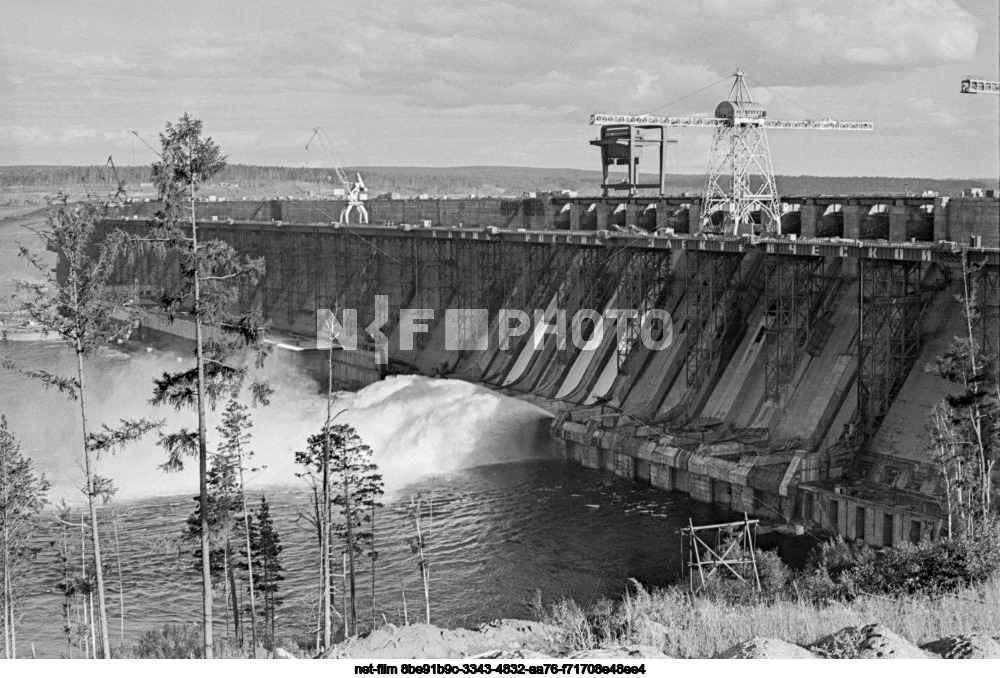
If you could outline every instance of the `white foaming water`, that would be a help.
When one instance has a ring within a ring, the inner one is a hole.
[[[332,410],[337,422],[351,423],[374,452],[374,458],[390,490],[429,474],[449,473],[467,467],[540,458],[546,456],[547,426],[551,415],[532,405],[500,395],[468,382],[413,376],[393,376],[352,393],[346,392],[335,394]],[[294,450],[303,448],[307,437],[320,431],[326,416],[327,400],[322,394],[303,396],[299,387],[279,383],[271,405],[255,413],[255,460],[269,465],[257,481],[259,486],[285,486],[299,483],[293,475],[301,469],[294,465]],[[260,454],[263,449],[271,450],[265,455]]]
[[[347,410],[337,419],[354,425],[373,450],[389,490],[428,474],[445,473],[468,467],[544,457],[549,414],[536,407],[465,382],[412,376],[386,378],[355,393],[339,393],[333,411]],[[24,377],[0,369],[0,409],[23,448],[52,481],[52,498],[80,502],[82,479],[78,405]],[[326,397],[317,392],[315,383],[277,365],[272,369],[276,391],[270,406],[252,410],[254,465],[265,467],[248,482],[250,489],[278,486],[302,487],[293,453],[304,446],[309,435],[320,432],[326,413]],[[193,414],[149,405],[153,377],[182,365],[174,354],[125,355],[106,355],[91,362],[87,370],[90,425],[115,424],[120,418],[166,418],[168,430],[197,426]],[[158,469],[165,456],[152,437],[98,462],[98,473],[111,478],[119,489],[119,497],[128,499],[195,492],[197,488],[194,459],[181,473],[167,474]],[[24,344],[3,350],[25,369],[46,369],[69,376],[73,373],[73,355],[61,346]],[[209,444],[212,449],[219,437],[215,430],[223,404],[209,416]]]
[[[409,482],[429,473],[447,473],[472,466],[520,461],[543,456],[549,415],[535,406],[497,394],[467,382],[411,376],[393,377],[341,398],[335,405],[336,409],[348,408],[342,417],[354,426],[375,451],[375,458],[390,488]]]

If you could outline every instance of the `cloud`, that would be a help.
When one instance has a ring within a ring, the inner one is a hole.
[[[560,153],[578,166],[593,158],[586,121],[591,112],[661,112],[679,115],[710,113],[728,92],[728,77],[737,67],[747,71],[754,93],[775,117],[874,118],[884,130],[899,106],[907,106],[922,73],[975,60],[980,39],[991,46],[992,18],[984,11],[978,19],[952,0],[616,0],[500,0],[493,2],[442,0],[358,4],[348,8],[328,0],[296,3],[294,12],[279,2],[212,2],[134,0],[133,4],[66,5],[60,13],[41,11],[32,3],[15,3],[7,24],[19,30],[0,30],[0,126],[32,127],[54,137],[73,127],[154,132],[184,109],[200,115],[218,140],[247,144],[240,155],[258,161],[298,162],[309,129],[316,124],[357,141],[347,154],[356,162],[370,164],[483,162],[518,163],[548,143],[578,135],[582,145]],[[906,114],[938,125],[970,125],[969,120],[948,113],[948,101],[936,93],[937,105]],[[680,163],[702,166],[705,159],[688,156],[698,132],[684,132],[684,144],[671,151]],[[0,137],[0,143],[32,147],[24,131]],[[90,155],[104,158],[108,154],[93,139]],[[540,158],[527,164],[566,164],[567,160]],[[129,150],[130,139],[111,151]],[[55,138],[44,147],[59,148]]]

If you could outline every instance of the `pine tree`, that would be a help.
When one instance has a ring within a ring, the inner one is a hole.
[[[258,575],[256,593],[263,597],[263,625],[269,646],[273,646],[275,638],[275,611],[283,602],[279,595],[279,582],[284,580],[281,556],[283,549],[279,534],[275,529],[266,497],[262,496],[260,508],[250,523],[252,561],[254,570]]]
[[[340,508],[340,520],[333,523],[333,531],[344,543],[348,560],[350,588],[350,623],[355,635],[358,628],[356,609],[356,558],[363,555],[366,547],[371,548],[372,534],[370,527],[372,519],[372,508],[384,493],[382,478],[372,458],[372,450],[360,437],[353,427],[347,424],[332,424],[324,427],[320,433],[309,437],[306,450],[296,452],[296,462],[316,474],[322,474],[326,457],[333,490],[331,504]]]
[[[220,586],[229,593],[234,627],[237,642],[241,643],[242,627],[235,580],[232,544],[238,537],[240,503],[238,464],[236,457],[229,451],[221,450],[210,458],[207,476],[207,520],[202,521],[201,498],[197,496],[193,498],[198,504],[187,520],[183,538],[197,545],[192,554],[195,560],[194,569],[201,571],[205,540],[209,544],[209,570],[214,586]],[[207,524],[207,539],[202,541],[203,528]]]
[[[254,454],[250,446],[252,423],[246,407],[233,398],[224,412],[222,423],[217,429],[222,439],[217,455],[226,455],[236,464],[240,514],[237,518],[239,525],[234,526],[238,532],[242,527],[243,543],[240,547],[244,554],[252,553],[251,538],[251,517],[247,503],[244,471],[255,472],[261,469],[245,468]],[[252,656],[256,658],[257,632],[257,622],[254,563],[249,556],[238,566],[247,572],[248,582]]]
[[[180,470],[187,455],[199,459],[199,507],[203,604],[202,609],[204,657],[212,658],[212,583],[209,536],[207,411],[221,398],[239,396],[252,366],[243,359],[249,352],[253,357],[252,365],[260,369],[270,349],[263,341],[264,325],[259,308],[236,312],[240,285],[255,285],[264,273],[264,260],[240,257],[233,247],[221,240],[200,241],[196,213],[196,196],[199,185],[225,168],[225,158],[211,138],[202,138],[203,122],[184,114],[176,124],[168,123],[160,138],[162,151],[159,161],[152,164],[151,177],[164,204],[151,223],[147,236],[129,238],[125,253],[130,257],[151,251],[179,269],[180,283],[177,289],[165,289],[160,296],[161,306],[171,321],[182,313],[190,313],[195,333],[194,367],[174,373],[166,373],[154,381],[153,404],[168,404],[177,409],[192,408],[197,412],[198,431],[182,430],[162,436],[160,443],[168,453],[165,470]],[[254,404],[266,404],[272,391],[264,381],[255,381],[249,385]]]
[[[55,273],[36,253],[22,247],[19,253],[44,277],[40,283],[17,282],[17,289],[23,307],[33,319],[73,348],[76,359],[76,376],[68,377],[41,370],[21,370],[9,360],[4,365],[59,391],[79,404],[86,495],[88,503],[103,658],[110,658],[110,651],[97,504],[98,499],[108,501],[115,491],[111,481],[96,474],[96,465],[102,454],[121,448],[159,427],[161,422],[144,419],[121,422],[117,429],[104,426],[98,434],[89,426],[84,361],[110,344],[127,337],[136,314],[131,292],[110,290],[109,284],[123,239],[122,234],[114,234],[100,243],[95,240],[96,225],[105,215],[106,203],[94,199],[72,204],[64,193],[48,201],[47,228],[41,234],[48,250],[60,255],[60,270]]]
[[[48,483],[45,477],[35,472],[32,461],[21,454],[19,446],[8,428],[6,418],[0,414],[0,578],[0,596],[5,657],[11,659],[16,658],[16,625],[20,618],[20,606],[24,596],[24,585],[39,548],[31,544],[31,538],[36,528],[36,519],[47,502]]]

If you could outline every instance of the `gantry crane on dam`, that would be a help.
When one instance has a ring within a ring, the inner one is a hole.
[[[305,147],[307,151],[314,139],[318,139],[329,159],[332,167],[344,189],[348,202],[347,206],[342,209],[338,221],[343,224],[349,223],[351,211],[358,210],[358,223],[367,224],[369,220],[368,211],[363,202],[367,199],[366,187],[360,173],[356,173],[356,181],[351,181],[341,165],[334,156],[320,127],[316,126],[312,129],[312,134]]]
[[[662,191],[662,144],[666,143],[665,127],[710,127],[715,129],[701,213],[702,230],[706,232],[739,234],[755,231],[755,226],[780,234],[780,209],[766,130],[773,129],[872,131],[873,122],[840,122],[832,120],[785,120],[768,118],[764,107],[752,99],[743,71],[736,71],[729,97],[716,107],[713,117],[674,117],[641,115],[592,114],[590,123],[602,125],[601,139],[591,143],[601,146],[606,178],[608,165],[622,163],[622,143],[628,146],[631,191],[648,186],[637,184],[636,158],[644,143],[661,143],[661,193]],[[647,141],[645,130],[660,128],[660,138]],[[623,187],[607,185],[606,179],[604,189]]]

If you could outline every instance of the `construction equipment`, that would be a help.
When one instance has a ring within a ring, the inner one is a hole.
[[[113,202],[118,203],[127,198],[126,181],[121,178],[113,161],[113,156],[109,156],[105,166],[110,166],[114,176],[116,184],[116,191],[111,200]]]
[[[699,117],[675,117],[644,115],[622,115],[592,114],[590,124],[675,127],[709,127],[715,129],[710,160],[710,166],[701,208],[701,227],[704,232],[741,234],[768,231],[781,234],[780,210],[770,153],[765,129],[830,130],[872,131],[873,122],[843,122],[831,120],[782,120],[768,118],[764,107],[753,100],[745,81],[745,73],[736,70],[729,97],[717,106],[713,116]]]
[[[666,138],[665,127],[658,125],[626,125],[606,125],[601,128],[601,137],[589,143],[601,147],[603,179],[601,185],[603,196],[607,197],[610,190],[626,190],[629,196],[634,196],[639,189],[658,189],[659,195],[665,195],[665,144],[677,142]],[[643,153],[643,149],[648,146],[654,146],[658,152],[658,171],[659,181],[655,184],[644,184],[639,182],[639,163]],[[613,165],[627,165],[627,181],[608,183],[609,167]]]
[[[347,224],[349,220],[352,210],[357,209],[359,216],[359,223],[366,225],[369,221],[368,211],[362,202],[367,198],[366,188],[362,179],[360,173],[356,173],[357,181],[350,185],[347,193],[348,197],[348,205],[341,211],[340,218],[340,223]]]
[[[348,201],[347,205],[341,212],[339,219],[340,223],[347,224],[352,211],[357,210],[359,217],[359,223],[368,224],[368,212],[363,203],[367,198],[366,187],[360,173],[356,173],[356,181],[352,182],[348,177],[340,163],[335,159],[325,135],[317,125],[313,130],[310,138],[306,145],[306,151],[314,140],[318,139],[322,147],[326,153],[339,182],[343,185]]]
[[[967,76],[961,83],[961,93],[976,94],[984,93],[989,94],[1000,94],[1000,81],[992,80],[974,76]]]

